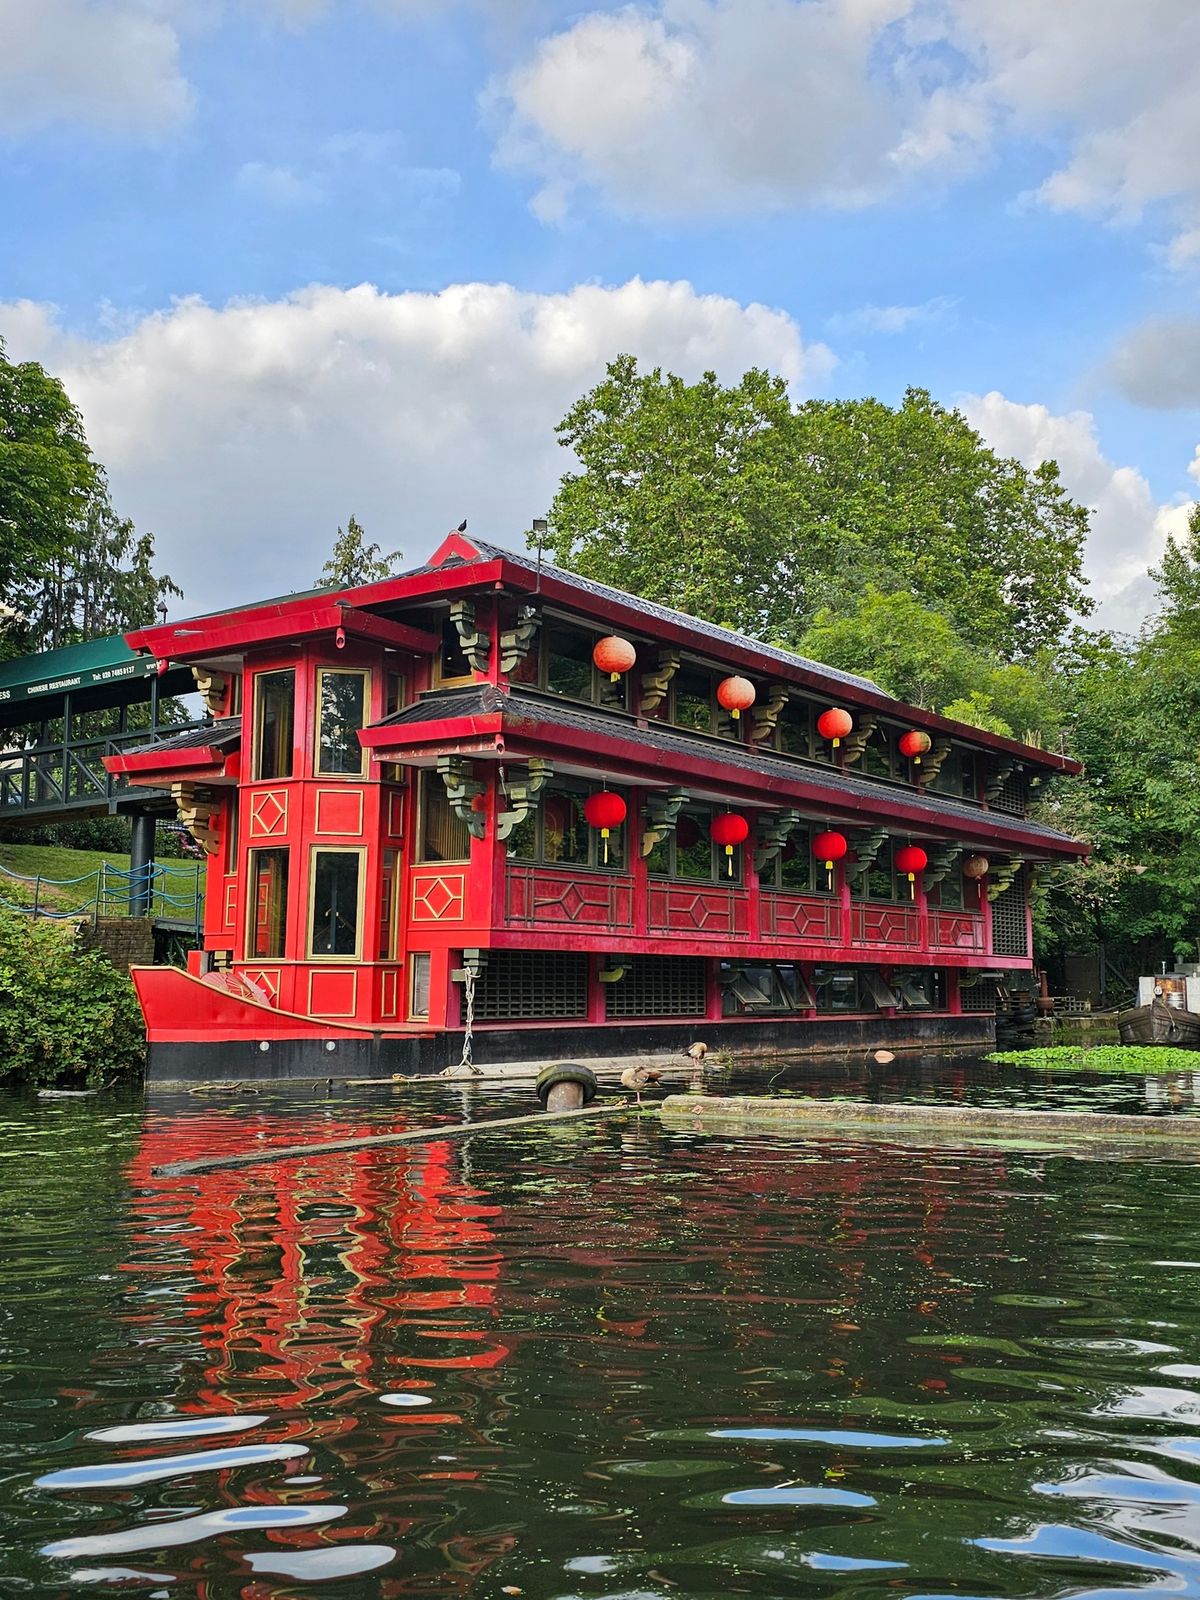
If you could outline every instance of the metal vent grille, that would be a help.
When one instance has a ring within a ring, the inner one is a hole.
[[[706,1012],[705,958],[701,957],[672,957],[646,956],[636,958],[622,980],[606,987],[606,1013],[608,1018],[680,1016],[700,1016]]]
[[[493,951],[475,986],[475,1017],[482,1021],[529,1019],[579,1018],[587,1014],[587,958],[585,954],[529,951]]]
[[[1027,776],[1024,772],[1013,772],[1004,782],[999,792],[991,802],[994,809],[1014,815],[1024,816],[1028,808],[1029,792]]]
[[[992,902],[992,946],[994,954],[1009,956],[1029,956],[1025,890],[1023,878],[1019,875],[1015,882]]]
[[[960,981],[960,998],[962,1011],[966,1013],[995,1013],[999,1008],[999,980],[993,977],[981,975],[968,985],[964,974],[964,979]]]

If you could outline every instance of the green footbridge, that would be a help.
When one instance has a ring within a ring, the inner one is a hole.
[[[106,771],[103,757],[205,724],[210,719],[181,711],[178,697],[195,693],[191,669],[172,667],[160,675],[155,660],[132,652],[121,634],[18,658],[0,664],[0,825],[36,826],[106,815],[127,815],[131,822],[131,860],[128,874],[113,866],[97,873],[90,892],[81,880],[78,895],[96,915],[110,914],[119,901],[132,915],[155,916],[188,929],[195,926],[200,911],[174,878],[174,868],[154,864],[155,821],[175,814],[170,794],[133,786]],[[0,898],[37,914],[55,915],[63,896],[38,893],[40,880],[33,880],[34,898],[13,882],[15,874],[0,874]],[[198,884],[200,875],[190,863],[187,874]]]

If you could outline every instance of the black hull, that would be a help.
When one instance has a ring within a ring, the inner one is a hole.
[[[1187,1049],[1200,1049],[1200,1015],[1172,1006],[1157,998],[1150,1004],[1122,1012],[1118,1015],[1117,1023],[1120,1042],[1124,1045],[1172,1046]]]
[[[994,1016],[981,1013],[969,1015],[913,1016],[734,1023],[703,1020],[595,1027],[545,1027],[477,1030],[473,1042],[474,1061],[483,1066],[528,1064],[529,1069],[553,1061],[656,1056],[682,1061],[689,1044],[700,1038],[714,1051],[771,1056],[847,1050],[870,1052],[878,1048],[961,1051],[994,1048]],[[258,1082],[353,1077],[387,1078],[396,1073],[419,1076],[437,1074],[460,1061],[462,1032],[403,1037],[286,1039],[271,1041],[265,1051],[257,1041],[155,1042],[149,1046],[148,1084],[230,1081]]]

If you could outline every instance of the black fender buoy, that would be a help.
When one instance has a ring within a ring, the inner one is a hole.
[[[598,1085],[594,1074],[588,1067],[577,1063],[556,1063],[544,1067],[538,1075],[535,1085],[535,1092],[544,1110],[552,1111],[577,1109],[591,1102],[597,1093]]]

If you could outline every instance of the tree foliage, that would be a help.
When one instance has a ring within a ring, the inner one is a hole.
[[[74,926],[0,909],[0,1075],[35,1085],[82,1081],[92,1085],[137,1073],[145,1062],[144,1025],[132,983],[101,954],[76,947]]]
[[[81,417],[61,384],[36,363],[10,363],[0,341],[0,599],[7,621],[0,635],[0,646],[7,655],[52,648],[150,623],[165,597],[182,593],[171,579],[155,575],[153,536],[139,533],[112,509],[105,473],[90,453]]]
[[[352,514],[344,531],[339,525],[331,554],[317,579],[318,584],[341,588],[351,588],[383,580],[396,573],[403,554],[398,550],[384,556],[378,543],[367,544],[364,530]]]
[[[1061,725],[1060,704],[1048,666],[998,662],[994,656],[965,642],[944,612],[932,609],[907,592],[884,593],[870,584],[851,610],[821,609],[799,643],[800,653],[841,669],[866,675],[886,692],[902,700],[997,733],[1038,742],[1053,740]]]
[[[658,369],[641,373],[634,358],[624,354],[610,364],[605,378],[573,406],[556,431],[581,466],[564,476],[550,512],[549,549],[568,568],[761,638],[797,643],[821,609],[851,612],[870,584],[882,592],[905,592],[948,617],[961,635],[1003,661],[1028,661],[1063,638],[1074,616],[1090,609],[1081,569],[1088,513],[1068,497],[1053,462],[1032,470],[992,452],[960,413],[938,405],[924,390],[910,389],[898,409],[873,400],[790,402],[783,380],[754,369],[727,387],[709,372],[693,385]]]
[[[1069,665],[1069,735],[1072,750],[1084,764],[1084,776],[1056,783],[1045,809],[1046,819],[1093,844],[1092,860],[1081,868],[1054,874],[1046,898],[1041,930],[1043,948],[1089,948],[1101,943],[1122,955],[1133,972],[1150,969],[1160,958],[1200,959],[1200,507],[1182,541],[1169,540],[1160,568],[1154,573],[1161,607],[1136,640],[1118,641],[1099,634]]]

